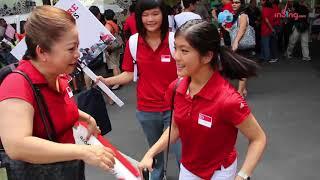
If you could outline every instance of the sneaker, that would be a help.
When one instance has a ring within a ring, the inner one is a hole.
[[[278,62],[278,58],[272,58],[274,59],[271,59],[267,62],[271,63],[275,63]]]
[[[303,57],[302,60],[305,61],[311,61],[311,58],[309,57]]]
[[[293,59],[292,55],[288,55],[286,52],[284,56],[287,58],[285,59],[292,60]]]

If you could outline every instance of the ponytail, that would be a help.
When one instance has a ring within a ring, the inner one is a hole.
[[[238,79],[240,80],[244,78],[248,78],[257,75],[258,65],[257,63],[234,52],[230,49],[224,46],[220,47],[220,52],[218,58],[218,63],[220,67],[219,70],[221,74],[227,78],[232,79]]]
[[[199,52],[201,56],[205,56],[209,52],[213,52],[213,56],[210,64],[214,70],[220,71],[221,74],[230,79],[239,79],[248,78],[252,76],[256,76],[258,67],[257,63],[234,52],[230,49],[224,46],[220,46],[220,34],[215,26],[203,20],[196,19],[188,21],[176,30],[175,37],[182,35],[186,39],[189,44]]]

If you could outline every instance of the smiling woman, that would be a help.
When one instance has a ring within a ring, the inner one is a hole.
[[[101,133],[95,121],[90,115],[78,109],[73,98],[68,85],[68,78],[67,74],[73,71],[79,56],[78,45],[79,43],[75,20],[69,13],[60,9],[49,6],[38,7],[31,13],[25,26],[27,51],[23,59],[19,63],[17,69],[22,73],[10,73],[2,82],[0,88],[0,162],[4,163],[10,170],[8,175],[10,180],[20,180],[30,176],[33,180],[41,179],[54,180],[65,180],[69,179],[82,180],[84,176],[83,161],[106,170],[112,169],[114,162],[112,150],[101,147],[75,145],[72,128],[77,121],[85,121],[88,123],[89,135]],[[54,172],[50,172],[50,167],[55,166],[55,163],[60,162],[66,165],[65,161],[71,162],[74,166],[72,172],[62,171],[60,173]],[[40,168],[43,167],[42,171],[35,171]]]

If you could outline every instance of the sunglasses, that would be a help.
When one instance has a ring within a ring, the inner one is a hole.
[[[238,1],[233,1],[232,4],[240,4],[242,2]]]

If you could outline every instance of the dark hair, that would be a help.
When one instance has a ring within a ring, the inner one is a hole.
[[[100,13],[101,15],[100,9],[96,6],[91,6],[90,5],[89,10],[93,15],[97,17]]]
[[[197,1],[198,0],[183,0],[183,7],[185,8],[189,8],[191,4],[192,5],[195,4]]]
[[[136,20],[136,24],[138,33],[144,38],[145,38],[146,34],[146,30],[142,22],[142,13],[146,10],[148,10],[156,8],[160,8],[162,15],[162,23],[160,28],[161,30],[161,39],[163,40],[166,36],[166,35],[169,30],[168,17],[166,8],[165,4],[163,0],[140,0],[137,2],[136,9],[136,17],[135,15]]]
[[[272,2],[271,4],[270,0],[265,0],[265,2],[263,6],[262,7],[272,8]]]
[[[69,31],[71,27],[75,27],[76,22],[72,15],[63,10],[50,6],[46,5],[44,6],[39,6],[34,9],[28,18],[24,27],[26,35],[25,39],[27,47],[27,50],[23,58],[24,59],[32,59],[36,58],[36,48],[39,44],[39,46],[46,51],[50,51],[53,44],[61,38],[65,32]]]
[[[220,35],[216,27],[212,24],[208,22],[203,20],[198,19],[196,20],[191,20],[182,25],[179,29],[178,27],[174,37],[183,36],[186,40],[192,47],[198,51],[201,56],[207,55],[208,52],[213,52],[213,57],[210,63],[214,69],[218,69],[222,75],[228,78],[233,79],[241,79],[246,78],[257,75],[257,70],[258,66],[255,62],[240,55],[234,52],[228,48],[220,45]]]
[[[91,6],[90,5],[89,10],[104,26],[106,22],[101,13],[99,8],[96,6]],[[100,17],[97,16],[100,15]]]
[[[131,13],[135,12],[136,6],[136,4],[134,3],[130,5],[129,8],[129,12]]]
[[[105,19],[109,20],[113,20],[115,15],[115,12],[113,10],[109,9],[108,9],[104,11],[104,15]]]

